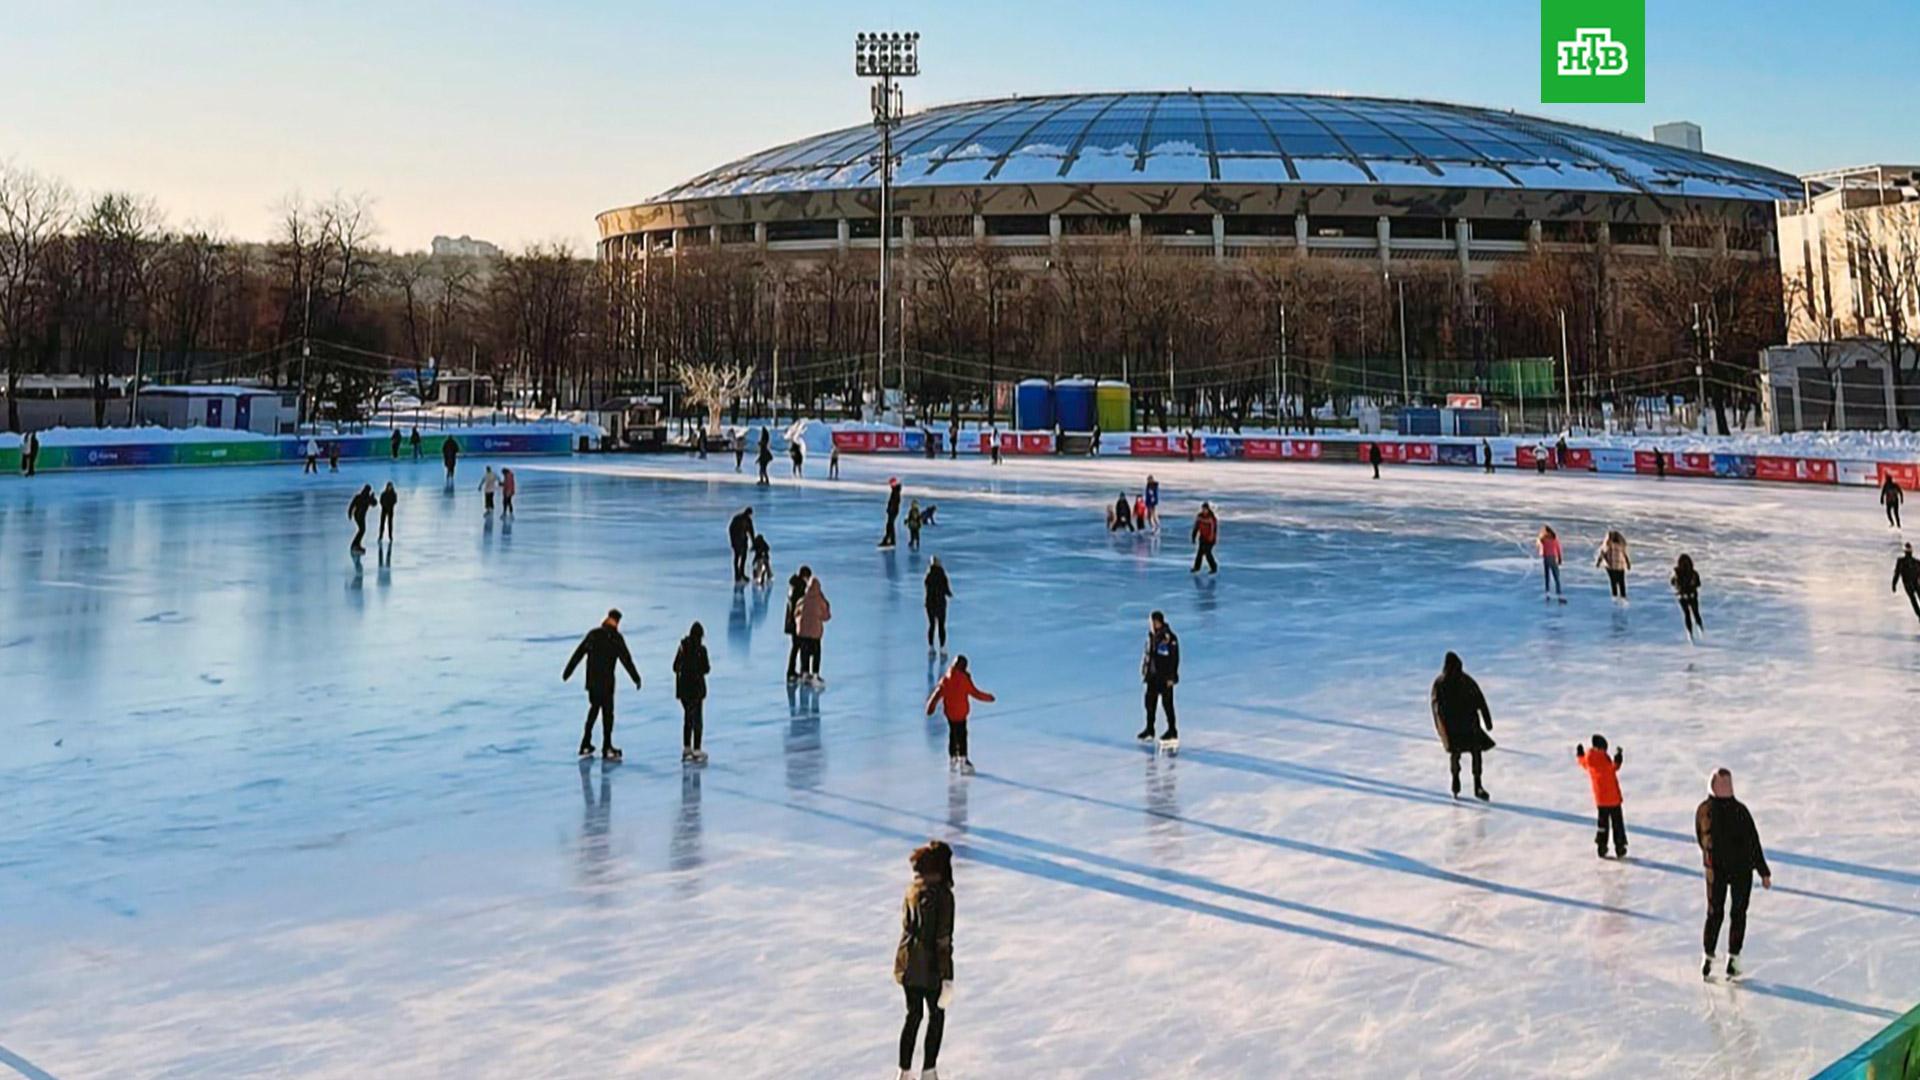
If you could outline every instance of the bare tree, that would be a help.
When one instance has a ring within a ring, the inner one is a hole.
[[[18,381],[30,338],[42,331],[46,305],[45,273],[48,247],[57,242],[72,221],[72,193],[62,182],[9,164],[0,163],[0,349],[4,350],[6,370],[7,428],[17,432],[20,428],[17,400]]]
[[[682,385],[687,403],[708,413],[707,432],[719,431],[723,413],[750,390],[754,374],[747,368],[725,364],[684,362],[675,365],[675,375]]]

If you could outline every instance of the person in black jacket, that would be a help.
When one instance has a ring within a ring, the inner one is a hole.
[[[1703,977],[1710,980],[1719,934],[1729,895],[1733,899],[1728,939],[1727,979],[1740,977],[1739,957],[1743,946],[1753,875],[1758,872],[1763,888],[1771,889],[1771,874],[1756,827],[1748,808],[1735,798],[1731,771],[1721,767],[1710,776],[1710,795],[1696,810],[1696,836],[1701,849],[1706,876],[1708,907],[1703,935]]]
[[[350,544],[350,552],[364,552],[363,543],[367,514],[377,501],[370,484],[366,484],[351,500],[347,513],[356,525],[356,532]]]
[[[1144,728],[1135,736],[1142,741],[1151,741],[1155,736],[1156,706],[1163,704],[1167,716],[1163,743],[1178,742],[1177,720],[1174,701],[1174,689],[1179,677],[1180,648],[1177,636],[1167,623],[1163,612],[1155,611],[1150,614],[1150,629],[1141,663],[1141,672],[1145,688],[1144,703],[1146,714]]]
[[[411,428],[408,438],[412,458],[417,461],[422,458],[422,439],[418,427],[416,426]]]
[[[1491,799],[1482,781],[1482,755],[1496,745],[1489,733],[1492,726],[1491,714],[1481,689],[1472,677],[1464,672],[1463,662],[1457,654],[1450,651],[1445,656],[1442,673],[1433,682],[1430,692],[1430,706],[1436,731],[1450,759],[1451,789],[1455,799],[1461,794],[1460,767],[1462,754],[1470,754],[1475,797],[1483,801]]]
[[[1695,638],[1696,630],[1704,632],[1704,624],[1699,611],[1699,595],[1701,580],[1689,554],[1681,553],[1669,580],[1683,614],[1686,631],[1691,642]]]
[[[442,449],[443,464],[445,468],[447,481],[450,485],[454,480],[458,454],[461,448],[453,436],[449,435],[444,438]]]
[[[902,493],[901,483],[897,477],[889,479],[889,495],[886,510],[886,524],[884,534],[877,546],[881,548],[892,548],[896,546],[896,521],[900,512]]]
[[[735,584],[748,582],[747,562],[750,544],[755,532],[752,507],[747,507],[738,512],[730,521],[728,530],[733,559],[733,573]]]
[[[1915,558],[1912,543],[1904,544],[1902,555],[1897,559],[1894,570],[1892,588],[1904,587],[1906,595],[1917,617],[1920,617],[1920,559]]]
[[[402,441],[402,437],[398,429],[394,428],[391,432],[390,437],[390,458],[396,462],[399,458],[400,449]]]
[[[938,556],[933,556],[924,579],[925,595],[925,607],[927,618],[927,639],[930,652],[935,646],[936,628],[938,635],[938,647],[944,651],[947,643],[946,621],[948,600],[953,596],[948,576]]]
[[[1372,468],[1372,479],[1380,479],[1380,467],[1384,459],[1383,451],[1378,443],[1371,443],[1368,450],[1368,461]]]
[[[590,703],[579,751],[581,757],[591,756],[594,752],[592,733],[596,717],[600,718],[602,726],[602,755],[605,760],[620,760],[622,753],[613,743],[616,664],[624,666],[636,690],[641,687],[641,680],[619,628],[622,613],[617,609],[611,609],[601,625],[587,633],[572,655],[563,672],[563,681],[567,681],[584,658],[586,665],[586,688]]]
[[[696,620],[680,643],[673,664],[676,697],[683,705],[683,742],[682,761],[704,763],[708,758],[702,747],[704,725],[703,706],[707,691],[706,677],[710,670],[709,658],[704,642],[704,627]]]
[[[1493,453],[1488,439],[1482,438],[1481,443],[1481,448],[1483,468],[1486,474],[1493,474],[1495,470]]]
[[[397,492],[391,481],[387,482],[379,496],[380,516],[377,535],[377,542],[383,540],[391,545],[393,538],[395,509],[397,505]]]
[[[796,618],[798,606],[806,591],[812,575],[811,566],[803,565],[789,578],[784,620],[784,632],[791,638],[786,670],[786,681],[790,686],[799,680],[798,668],[802,641],[797,635],[797,625]]]
[[[1879,493],[1879,499],[1885,510],[1889,526],[1897,529],[1901,528],[1900,506],[1903,500],[1903,491],[1891,474],[1887,474],[1883,478]]]
[[[770,485],[768,469],[773,459],[773,455],[770,446],[770,433],[763,427],[760,431],[756,459],[758,471],[757,485],[762,486]]]

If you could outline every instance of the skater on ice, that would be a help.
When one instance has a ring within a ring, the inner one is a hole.
[[[378,502],[370,484],[366,484],[351,500],[347,512],[350,519],[355,523],[356,531],[350,545],[350,552],[364,552],[363,542],[368,511]]]
[[[1889,526],[1898,530],[1902,527],[1900,510],[1904,497],[1902,489],[1890,473],[1884,475],[1879,492],[1879,500],[1884,509]]]
[[[419,430],[416,426],[410,429],[409,440],[412,459],[417,461],[423,458],[423,441]]]
[[[748,559],[751,541],[756,532],[754,524],[752,507],[746,507],[734,515],[729,521],[728,532],[733,561],[733,580],[737,585],[748,581]]]
[[[918,500],[914,499],[910,503],[905,520],[909,534],[909,550],[915,551],[919,550],[921,530],[925,522]]]
[[[990,429],[988,440],[991,465],[997,466],[1002,464],[1002,450],[997,428]]]
[[[320,449],[318,442],[310,436],[304,447],[305,461],[302,474],[317,474]]]
[[[339,439],[329,440],[326,447],[330,473],[337,473],[339,469],[339,462],[341,453]]]
[[[760,486],[770,486],[770,479],[768,473],[769,466],[773,460],[773,456],[770,446],[770,438],[768,430],[764,428],[760,430],[756,458],[758,473],[756,484]]]
[[[563,672],[563,682],[569,681],[573,672],[584,660],[586,664],[585,682],[590,704],[578,752],[581,757],[591,756],[595,751],[592,735],[596,717],[601,721],[603,760],[619,760],[622,754],[612,741],[615,716],[616,665],[623,666],[637,691],[643,684],[620,630],[621,611],[611,608],[601,624],[587,633],[571,656]]]
[[[1543,574],[1543,595],[1552,594],[1564,604],[1565,600],[1561,585],[1562,545],[1554,530],[1548,525],[1543,524],[1536,540],[1536,548],[1542,562]]]
[[[1203,561],[1207,564],[1210,574],[1217,574],[1218,565],[1214,555],[1214,549],[1218,539],[1219,525],[1218,519],[1209,502],[1203,502],[1190,531],[1190,538],[1196,545],[1196,551],[1190,572],[1197,573]]]
[[[801,679],[817,687],[825,683],[820,674],[821,651],[825,625],[831,618],[831,607],[819,577],[811,575],[807,581],[806,590],[796,610],[796,637],[800,647]]]
[[[706,677],[710,670],[709,658],[704,642],[704,627],[696,620],[679,644],[672,666],[675,677],[675,695],[683,709],[683,738],[682,761],[704,763],[708,757],[702,748],[704,726],[703,707],[707,691]]]
[[[935,647],[937,630],[938,647],[944,651],[947,643],[946,625],[948,601],[953,595],[947,573],[938,556],[933,556],[924,579],[924,603],[927,619],[927,640],[930,651]]]
[[[967,724],[972,700],[991,702],[995,700],[994,695],[979,688],[971,679],[967,657],[961,654],[955,657],[947,672],[942,676],[927,700],[925,713],[930,717],[939,706],[948,724],[948,750],[951,769],[970,776],[975,771],[969,757]]]
[[[1758,873],[1763,888],[1771,889],[1771,874],[1756,827],[1748,807],[1735,798],[1732,773],[1721,767],[1710,776],[1710,796],[1696,808],[1696,835],[1702,854],[1707,886],[1707,910],[1703,934],[1702,978],[1711,979],[1722,921],[1728,914],[1728,901],[1731,897],[1730,920],[1728,924],[1726,978],[1740,978],[1740,956],[1744,941],[1753,876]]]
[[[1372,469],[1372,479],[1377,480],[1381,478],[1380,467],[1384,459],[1383,451],[1378,443],[1370,443],[1368,450],[1368,461]]]
[[[1481,451],[1484,473],[1490,475],[1495,472],[1494,455],[1489,441],[1484,436],[1481,440]]]
[[[1115,504],[1108,509],[1107,516],[1107,524],[1110,532],[1117,532],[1123,529],[1130,532],[1134,531],[1130,506],[1126,495],[1123,491],[1117,498]]]
[[[752,583],[757,588],[764,588],[772,584],[773,574],[771,563],[770,544],[763,533],[756,532],[751,542],[752,560]]]
[[[790,685],[799,681],[803,649],[797,626],[798,611],[812,576],[811,568],[803,564],[789,579],[784,618],[784,630],[791,640],[786,669],[786,681]]]
[[[397,503],[397,492],[392,482],[388,480],[379,496],[380,515],[377,536],[377,543],[383,541],[391,546],[394,533],[394,516]]]
[[[835,480],[839,479],[840,457],[839,447],[835,445],[830,448],[829,463],[829,480]]]
[[[1903,545],[1903,553],[1896,561],[1893,574],[1892,588],[1903,588],[1916,616],[1920,618],[1920,559],[1916,559],[1911,542]]]
[[[804,460],[804,452],[801,442],[797,439],[793,439],[790,443],[788,452],[791,464],[791,476],[795,478],[803,478]]]
[[[1452,795],[1457,799],[1461,792],[1460,770],[1462,754],[1470,756],[1475,798],[1490,800],[1482,779],[1482,754],[1496,745],[1491,736],[1492,718],[1483,693],[1476,681],[1464,671],[1462,659],[1450,650],[1444,658],[1442,673],[1434,680],[1430,692],[1430,705],[1435,729],[1449,757]]]
[[[926,1031],[920,1080],[937,1080],[937,1061],[943,1039],[946,1010],[951,1001],[954,975],[952,953],[955,914],[951,848],[940,840],[930,840],[909,856],[914,875],[903,902],[900,939],[894,957],[894,979],[904,990],[907,1011],[899,1042],[899,1080],[912,1080],[913,1051],[924,1015]]]
[[[22,475],[26,477],[34,477],[37,472],[37,465],[40,449],[40,444],[37,432],[27,432],[23,438],[21,446],[21,463]]]
[[[730,435],[730,447],[735,458],[735,473],[742,473],[746,446],[744,430],[736,429]]]
[[[1611,597],[1624,602],[1627,598],[1626,576],[1632,565],[1627,542],[1619,529],[1610,529],[1596,556],[1595,566],[1605,568],[1609,581]]]
[[[1701,579],[1689,554],[1683,553],[1678,556],[1670,578],[1670,583],[1682,612],[1686,631],[1690,641],[1705,630],[1699,607],[1699,593],[1701,586]]]
[[[884,549],[893,548],[896,544],[896,522],[900,512],[902,494],[901,483],[897,477],[889,477],[889,493],[886,508],[886,523],[883,535],[877,546]]]
[[[1141,673],[1144,685],[1145,725],[1135,738],[1149,743],[1155,738],[1156,710],[1163,705],[1166,716],[1165,732],[1161,739],[1162,745],[1170,748],[1177,747],[1179,739],[1173,691],[1179,677],[1180,649],[1178,638],[1160,610],[1150,614],[1150,627],[1141,662]]]
[[[444,437],[442,448],[442,458],[448,485],[454,483],[458,455],[460,451],[460,447],[457,441],[452,435]]]
[[[1576,744],[1575,760],[1588,774],[1597,816],[1596,844],[1599,858],[1607,858],[1609,833],[1611,833],[1615,859],[1626,859],[1627,838],[1622,811],[1623,800],[1617,774],[1623,763],[1623,750],[1615,748],[1611,757],[1606,754],[1610,744],[1603,735],[1596,733],[1591,737],[1592,749],[1583,744]]]
[[[1146,479],[1144,494],[1148,523],[1153,530],[1157,532],[1159,528],[1159,515],[1160,489],[1158,480],[1150,473]]]
[[[483,493],[485,514],[490,515],[495,511],[495,497],[500,485],[499,478],[490,464],[485,470],[477,489]]]
[[[398,429],[396,428],[390,432],[390,458],[395,461],[399,460],[402,437]]]
[[[517,480],[512,468],[502,467],[500,487],[502,499],[502,517],[512,516],[514,512],[514,500],[517,489]]]

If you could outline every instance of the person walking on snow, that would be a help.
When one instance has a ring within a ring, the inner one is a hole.
[[[1372,468],[1372,478],[1376,480],[1380,479],[1380,467],[1384,459],[1383,451],[1378,443],[1371,443],[1368,450],[1368,460]]]
[[[748,558],[750,543],[755,534],[752,507],[745,507],[731,518],[728,527],[729,540],[733,559],[733,581],[737,585],[748,581]]]
[[[364,551],[363,543],[367,514],[377,501],[370,484],[366,484],[351,500],[347,511],[349,518],[355,522],[356,531],[350,545],[350,551],[356,553]]]
[[[1150,616],[1150,628],[1141,663],[1141,672],[1144,685],[1145,724],[1135,738],[1150,742],[1155,738],[1156,707],[1164,705],[1166,724],[1162,744],[1177,744],[1179,738],[1173,691],[1179,677],[1180,649],[1178,638],[1160,611],[1153,611]]]
[[[832,617],[830,603],[824,593],[820,577],[812,576],[808,581],[805,592],[796,611],[796,633],[801,646],[801,678],[819,687],[825,682],[820,674],[821,648],[825,625]]]
[[[791,685],[799,680],[802,657],[802,644],[798,635],[797,618],[799,607],[812,576],[810,566],[803,565],[789,578],[784,620],[784,630],[790,639],[790,648],[787,660],[786,681]]]
[[[512,516],[514,512],[514,499],[517,489],[517,482],[513,469],[503,467],[501,477],[502,517]]]
[[[926,714],[931,717],[937,705],[941,707],[948,724],[948,749],[951,768],[967,775],[973,774],[974,768],[969,758],[967,725],[972,699],[990,703],[995,700],[994,695],[979,688],[971,680],[967,657],[960,655],[955,657],[950,667],[935,686],[926,703]]]
[[[924,1014],[927,1023],[920,1080],[938,1080],[936,1066],[943,1038],[946,1009],[951,1004],[954,973],[952,955],[955,911],[953,892],[952,849],[942,841],[930,840],[909,856],[914,876],[902,904],[901,932],[894,959],[894,980],[904,989],[907,1011],[899,1042],[899,1080],[912,1080],[913,1051]]]
[[[768,470],[773,459],[773,455],[770,448],[770,436],[768,430],[764,428],[760,430],[756,459],[758,470],[758,477],[756,482],[757,486],[770,486],[770,481]]]
[[[444,437],[442,448],[442,457],[448,484],[451,485],[455,477],[457,459],[460,451],[460,447],[457,441],[452,435]]]
[[[397,492],[392,482],[388,481],[379,496],[380,515],[377,534],[377,542],[384,541],[390,546],[393,540],[395,509],[397,505]]]
[[[1743,947],[1753,876],[1757,871],[1764,889],[1771,889],[1771,874],[1756,827],[1748,808],[1735,798],[1731,771],[1719,768],[1710,776],[1710,795],[1695,811],[1696,834],[1705,867],[1708,904],[1704,928],[1702,978],[1710,980],[1722,922],[1731,896],[1731,919],[1728,934],[1728,957],[1725,972],[1729,980],[1741,977],[1739,958]]]
[[[1683,619],[1690,642],[1695,639],[1697,633],[1704,633],[1704,623],[1699,612],[1699,594],[1701,579],[1689,554],[1682,553],[1678,557],[1669,580],[1683,614]]]
[[[1198,573],[1203,560],[1208,565],[1210,574],[1217,574],[1218,567],[1214,552],[1219,530],[1218,518],[1208,502],[1203,502],[1190,532],[1190,539],[1196,543],[1196,552],[1190,572]]]
[[[1879,492],[1879,500],[1883,506],[1890,527],[1901,529],[1900,508],[1904,498],[1902,489],[1891,474],[1885,474]]]
[[[703,705],[707,693],[706,678],[710,670],[709,657],[704,642],[704,627],[696,620],[679,644],[672,666],[675,677],[675,694],[683,709],[683,739],[682,762],[705,763],[707,755],[702,748],[704,726]]]
[[[944,650],[947,643],[947,604],[953,594],[948,576],[938,556],[933,556],[924,579],[924,604],[927,617],[927,638],[929,650],[934,650],[937,631],[939,649]]]
[[[737,429],[731,433],[730,439],[731,449],[735,457],[736,473],[742,472],[746,447],[744,431]]]
[[[320,448],[315,438],[309,437],[305,445],[305,463],[303,469],[303,474],[317,474]]]
[[[1537,551],[1542,561],[1543,573],[1543,596],[1549,592],[1558,597],[1561,603],[1565,602],[1561,585],[1562,545],[1551,526],[1543,524],[1536,540]]]
[[[423,443],[419,430],[416,425],[410,430],[409,439],[412,459],[418,461],[423,457]]]
[[[1460,794],[1460,767],[1462,754],[1470,755],[1475,797],[1483,801],[1491,799],[1482,781],[1482,759],[1484,752],[1496,746],[1491,736],[1492,718],[1483,693],[1475,680],[1465,672],[1460,656],[1450,651],[1445,656],[1442,673],[1434,680],[1430,692],[1430,706],[1436,731],[1449,757],[1452,795],[1457,799]]]
[[[623,753],[613,745],[616,664],[624,667],[637,691],[643,684],[620,630],[621,611],[611,608],[601,625],[588,632],[574,651],[563,672],[564,683],[584,659],[586,666],[585,684],[590,703],[578,752],[583,758],[594,754],[592,735],[596,717],[601,720],[603,760],[619,760]]]
[[[1609,580],[1611,597],[1623,601],[1627,599],[1626,573],[1631,569],[1631,562],[1627,541],[1618,529],[1610,529],[1605,540],[1598,550],[1595,565],[1605,568]]]
[[[901,483],[897,477],[893,477],[889,479],[889,494],[886,506],[886,522],[884,534],[877,546],[884,549],[896,547],[896,522],[899,515],[902,495]]]
[[[1618,770],[1623,766],[1623,751],[1616,748],[1611,758],[1607,756],[1608,742],[1604,736],[1596,733],[1591,737],[1592,749],[1582,744],[1576,744],[1575,759],[1588,774],[1597,814],[1596,844],[1599,858],[1608,856],[1608,837],[1611,830],[1615,858],[1625,860],[1627,852],[1627,840],[1622,811],[1622,796],[1617,777]]]
[[[1911,542],[1903,545],[1903,553],[1896,561],[1891,589],[1903,587],[1916,616],[1920,618],[1920,559],[1916,559]]]
[[[482,479],[477,487],[484,495],[484,509],[486,514],[491,515],[495,507],[495,496],[500,484],[498,477],[489,464],[485,469]]]

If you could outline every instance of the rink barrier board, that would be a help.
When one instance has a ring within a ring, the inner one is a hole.
[[[1920,1080],[1920,1007],[1916,1007],[1895,1021],[1877,1035],[1814,1076],[1812,1080]]]
[[[65,471],[100,468],[185,467],[293,463],[304,463],[306,439],[282,438],[226,442],[166,443],[88,445],[42,445],[37,466],[39,471]],[[546,433],[452,434],[465,454],[512,455],[555,455],[572,453],[575,432]],[[338,443],[342,460],[370,460],[390,457],[390,435],[316,438],[324,460],[328,445]],[[422,456],[438,460],[448,434],[422,434]],[[0,468],[8,475],[18,475],[21,465],[19,449],[0,450]],[[400,459],[411,459],[411,446],[403,442]]]
[[[1106,433],[1098,448],[1101,455],[1186,460],[1305,461],[1369,464],[1371,447],[1379,446],[1383,464],[1484,467],[1478,439],[1392,439],[1267,436]],[[1920,488],[1920,463],[1685,451],[1664,453],[1666,476],[1680,478],[1729,479],[1821,485],[1876,486],[1888,475],[1908,491]],[[1568,447],[1563,464],[1557,447],[1548,446],[1543,456],[1547,470],[1656,476],[1660,471],[1652,451],[1605,447]],[[920,431],[834,430],[833,446],[848,453],[923,452]],[[1051,432],[998,432],[1003,455],[1052,455],[1056,449]],[[1495,467],[1531,471],[1538,467],[1539,448],[1525,444],[1494,448]],[[959,452],[986,454],[991,440],[990,433],[974,431],[961,436]],[[936,446],[943,446],[944,438],[935,432]]]

